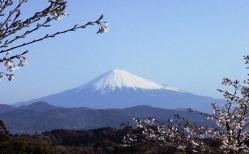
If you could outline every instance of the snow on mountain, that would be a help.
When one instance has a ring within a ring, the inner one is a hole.
[[[176,91],[181,91],[174,88],[168,86],[164,86],[159,84],[143,78],[132,74],[124,70],[119,69],[115,69],[115,70],[110,71],[93,80],[79,88],[76,90],[78,91],[83,88],[88,87],[93,87],[96,91],[100,91],[104,92],[106,91],[119,89],[126,88],[131,88],[135,90],[137,89],[152,90],[159,90],[166,89]]]
[[[169,86],[165,86],[132,74],[124,70],[115,69],[106,73],[87,83],[75,88],[58,93],[54,94],[48,96],[25,102],[20,103],[17,105],[29,104],[40,101],[46,102],[50,104],[55,106],[66,107],[77,107],[100,108],[123,108],[130,107],[138,105],[149,105],[155,107],[165,108],[168,109],[187,108],[189,107],[206,112],[211,111],[210,104],[212,102],[220,103],[222,100],[215,99],[210,97],[202,96],[190,93],[173,88]]]

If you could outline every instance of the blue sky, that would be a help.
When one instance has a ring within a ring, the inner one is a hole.
[[[100,14],[104,14],[106,19],[111,27],[110,32],[102,35],[96,35],[97,27],[91,27],[87,29],[64,35],[51,40],[47,40],[25,48],[31,50],[28,56],[29,64],[25,67],[15,72],[16,80],[12,82],[4,81],[0,82],[1,86],[0,91],[0,103],[12,103],[31,99],[62,91],[71,88],[76,87],[88,81],[105,72],[115,68],[120,68],[143,77],[157,82],[171,85],[189,92],[216,97],[222,97],[215,89],[223,87],[220,85],[222,77],[242,78],[246,76],[246,71],[242,60],[242,56],[248,53],[249,47],[249,2],[245,0],[236,1],[228,0],[207,0],[203,1],[195,0],[110,0],[106,1],[96,0],[75,1],[68,2],[68,16],[45,31],[50,32],[64,29],[75,23],[83,23],[98,18]],[[26,5],[24,15],[28,15],[36,9],[47,4],[45,1],[38,1],[30,7]],[[39,36],[36,33],[34,37]]]

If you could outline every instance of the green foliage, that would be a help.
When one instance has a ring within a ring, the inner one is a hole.
[[[49,132],[44,132],[44,133],[31,136],[32,135],[16,135],[2,134],[0,137],[0,154],[191,154],[192,149],[189,146],[186,151],[182,151],[178,150],[174,147],[168,143],[160,143],[151,141],[142,141],[131,146],[124,145],[122,141],[124,135],[130,132],[136,132],[139,130],[129,127],[121,129],[107,128],[103,128],[91,130],[56,130]],[[209,149],[209,154],[223,154],[218,148],[219,143],[212,140],[204,141]]]
[[[104,128],[89,130],[54,130],[50,132],[45,132],[41,134],[31,135],[12,135],[8,133],[2,121],[1,124],[1,128],[6,131],[2,131],[0,134],[0,154],[193,154],[193,147],[188,147],[183,151],[179,150],[175,147],[170,144],[170,141],[165,143],[154,141],[142,140],[137,143],[130,146],[123,144],[123,137],[128,133],[139,133],[141,130],[130,127],[126,127],[122,129],[108,128]],[[220,142],[210,139],[206,139],[202,141],[204,142],[207,150],[207,154],[221,154],[224,152],[219,149]]]

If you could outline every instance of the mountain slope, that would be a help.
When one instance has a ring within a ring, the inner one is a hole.
[[[0,113],[2,113],[8,111],[12,111],[16,109],[16,107],[9,105],[4,104],[0,104]]]
[[[27,105],[23,105],[18,108],[18,110],[30,110],[39,112],[43,112],[51,110],[56,108],[56,107],[49,104],[45,102],[34,102],[34,103]]]
[[[156,107],[166,108],[170,109],[191,107],[206,112],[211,111],[210,104],[212,102],[222,102],[222,100],[215,99],[210,97],[201,96],[182,91],[168,86],[164,86],[159,84],[137,76],[127,72],[123,70],[114,70],[104,74],[89,82],[79,87],[55,94],[22,103],[23,104],[27,104],[32,103],[38,101],[43,101],[47,102],[52,105],[64,107],[78,107],[101,108],[124,108],[133,106],[138,105],[148,105]]]
[[[87,87],[91,87],[97,91],[107,92],[107,91],[125,88],[130,88],[136,90],[136,89],[153,90],[168,89],[173,90],[173,88],[167,87],[148,80],[132,74],[126,71],[122,70],[115,69],[115,70],[110,71],[91,81],[85,85],[84,85],[80,88],[77,89],[80,90],[83,88]]]

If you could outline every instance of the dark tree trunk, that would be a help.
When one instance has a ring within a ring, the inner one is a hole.
[[[5,126],[3,121],[1,119],[0,122],[0,134],[8,134],[8,131]]]

